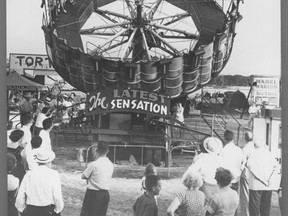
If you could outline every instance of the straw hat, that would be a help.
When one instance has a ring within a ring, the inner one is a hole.
[[[35,161],[39,163],[48,163],[54,160],[55,158],[55,153],[52,151],[47,151],[47,149],[39,148],[37,151],[37,152],[35,156]]]
[[[218,154],[223,147],[222,141],[217,138],[213,137],[209,137],[207,138],[203,141],[203,146],[205,150],[209,153],[214,153]]]

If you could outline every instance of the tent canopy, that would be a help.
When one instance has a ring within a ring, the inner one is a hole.
[[[8,73],[6,78],[7,88],[9,90],[15,89],[22,90],[42,90],[46,88],[45,86],[32,81],[18,74],[18,73],[14,71]]]
[[[233,93],[228,96],[228,99],[225,104],[228,108],[244,108],[246,101],[246,97],[244,93],[238,90],[237,91]]]

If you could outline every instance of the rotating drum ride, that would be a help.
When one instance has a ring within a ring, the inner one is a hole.
[[[228,62],[232,49],[234,40],[236,23],[242,18],[238,11],[240,0],[231,0],[228,5],[226,1],[204,0],[155,0],[81,0],[76,0],[75,5],[66,4],[67,13],[60,13],[51,18],[47,7],[43,17],[43,28],[45,35],[47,53],[54,68],[64,80],[79,90],[88,93],[105,89],[122,88],[141,89],[166,95],[173,100],[184,96],[202,87],[219,74]]]

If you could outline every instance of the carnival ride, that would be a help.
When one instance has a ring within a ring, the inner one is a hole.
[[[54,25],[49,13],[45,13],[43,21],[43,28],[45,35],[47,52],[53,66],[62,78],[80,91],[91,92],[107,88],[140,88],[155,92],[161,92],[173,98],[184,96],[202,87],[221,72],[228,61],[231,54],[235,35],[235,27],[241,16],[238,11],[240,0],[231,1],[226,13],[224,9],[224,0],[221,5],[212,0],[201,0],[179,1],[171,0],[167,1],[161,0],[154,1],[148,0],[141,1],[137,0],[113,1],[85,0],[87,1],[76,1],[76,5],[67,5],[67,14],[59,13]]]
[[[51,10],[46,6],[43,18],[43,29],[45,36],[45,43],[48,56],[57,73],[67,82],[79,90],[88,94],[109,89],[139,89],[167,96],[171,102],[176,101],[201,88],[220,73],[227,63],[231,55],[236,34],[235,29],[237,23],[243,18],[239,13],[240,0],[225,1],[221,0],[76,0],[74,5],[67,3],[66,7],[67,13],[51,14]],[[111,128],[107,123],[119,118],[111,115],[109,120],[104,116],[101,123],[101,115],[92,118],[97,128],[97,141],[103,134],[115,135],[115,132],[102,131]],[[137,133],[131,125],[132,130],[128,129],[132,134],[128,143],[135,143],[131,137],[141,135],[144,144],[159,142],[157,138],[160,134],[147,133],[133,134]],[[139,113],[134,116],[132,112],[128,121],[134,122],[134,117],[139,118]],[[150,116],[144,116],[143,118],[152,122]],[[120,140],[127,144],[123,136]],[[166,122],[172,127],[173,123]],[[124,130],[119,123],[120,129]],[[178,127],[184,126],[179,123]]]

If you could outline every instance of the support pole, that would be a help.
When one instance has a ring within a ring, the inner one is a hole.
[[[249,92],[246,99],[244,107],[242,113],[240,117],[240,119],[242,119],[244,114],[246,110],[246,108],[248,104],[248,100],[250,96],[253,86],[257,86],[257,82],[252,82],[254,83],[250,84],[250,87]]]
[[[114,157],[113,155],[114,159],[113,157],[114,163],[115,165],[116,159],[116,146],[114,146]]]
[[[142,145],[141,150],[141,166],[143,166],[143,155],[144,147]]]

